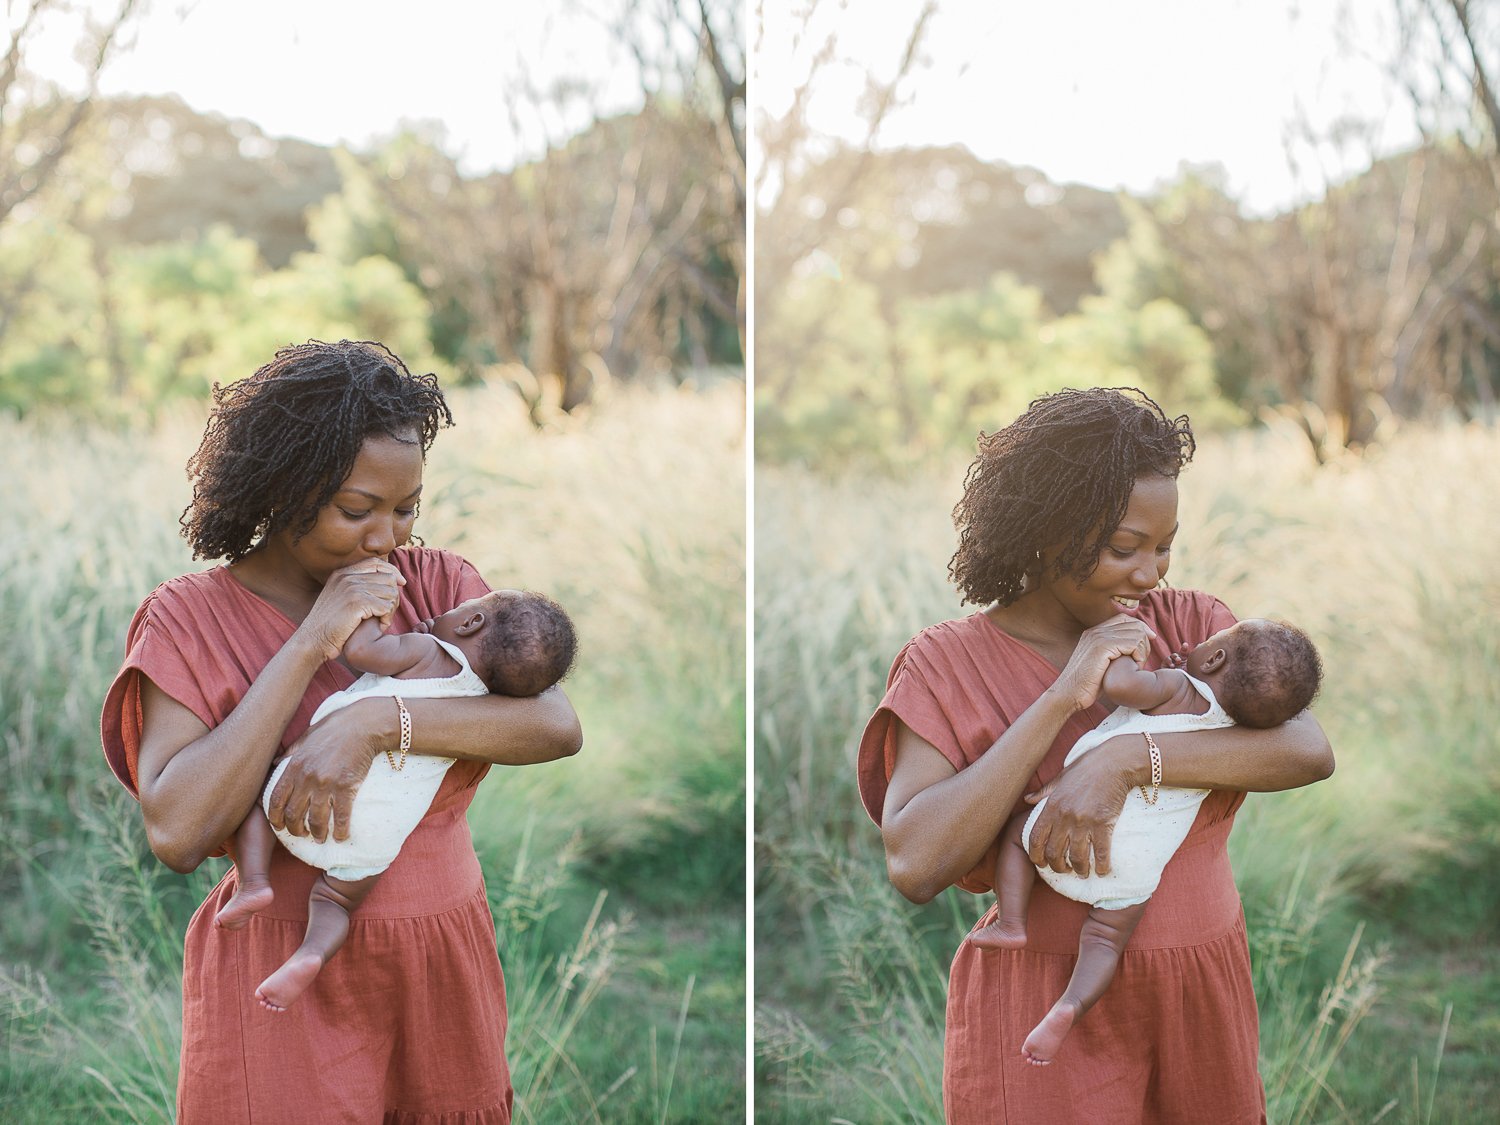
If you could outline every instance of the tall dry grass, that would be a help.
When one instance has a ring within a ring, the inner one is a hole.
[[[567,686],[586,731],[584,753],[565,762],[491,773],[469,815],[495,908],[512,1012],[511,1051],[519,1120],[657,1121],[704,1106],[743,1106],[743,1056],[716,1044],[712,1057],[687,1058],[743,1013],[744,965],[717,952],[742,932],[744,780],[744,382],[728,377],[701,389],[623,389],[585,415],[538,434],[508,391],[485,387],[449,393],[458,426],[441,434],[429,460],[419,532],[430,544],[463,552],[493,584],[540,588],[567,605],[582,638],[579,667]],[[136,808],[105,770],[97,732],[102,695],[121,659],[125,628],[136,605],[161,580],[197,568],[176,527],[190,491],[182,467],[203,429],[202,407],[109,427],[68,419],[0,419],[0,466],[17,514],[0,540],[0,616],[10,650],[0,675],[0,840],[0,1004],[9,1029],[0,1061],[0,1097],[9,1120],[170,1120],[176,1065],[182,928],[222,862],[184,879],[162,868],[147,851]],[[711,928],[717,941],[667,967],[639,965],[632,942],[666,940],[677,926],[680,902],[702,899],[694,925]],[[655,1018],[642,990],[667,996],[665,1017]],[[665,858],[685,852],[694,857],[664,874]]]
[[[1497,859],[1500,769],[1491,734],[1500,716],[1500,648],[1494,634],[1500,591],[1495,495],[1500,492],[1500,435],[1482,426],[1401,432],[1386,447],[1324,467],[1315,465],[1301,436],[1273,428],[1207,440],[1181,480],[1181,524],[1170,581],[1219,594],[1239,616],[1280,616],[1307,628],[1324,655],[1328,678],[1315,710],[1338,751],[1338,773],[1323,785],[1248,799],[1229,845],[1248,914],[1263,1023],[1263,1069],[1275,1121],[1358,1120],[1348,1105],[1374,1096],[1342,1068],[1350,1041],[1378,1008],[1387,952],[1362,935],[1361,917],[1380,918],[1382,895],[1406,892],[1449,864],[1472,872]],[[912,633],[961,611],[944,573],[954,540],[949,514],[965,467],[954,463],[901,482],[861,475],[830,480],[792,468],[757,467],[756,610],[757,1100],[788,1120],[893,1119],[894,1104],[912,1120],[936,1120],[938,1102],[911,1096],[937,1082],[942,1016],[931,987],[983,902],[953,890],[927,908],[908,908],[885,882],[878,835],[858,804],[853,769],[859,733],[882,693],[890,660]],[[845,970],[858,944],[891,933],[921,963]],[[1390,1083],[1386,1120],[1414,1120],[1416,1099],[1404,1079]],[[872,938],[850,929],[850,913],[881,919]]]

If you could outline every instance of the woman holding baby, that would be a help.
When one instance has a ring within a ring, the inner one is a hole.
[[[977,893],[991,889],[999,836],[1012,815],[1047,787],[1048,800],[1030,835],[1031,859],[1058,872],[1108,870],[1110,833],[1128,791],[1139,784],[1210,789],[1183,844],[1171,859],[1102,999],[1074,1028],[1051,1066],[1030,1066],[1021,1049],[1026,1036],[1068,982],[1088,908],[1038,883],[1030,900],[1024,949],[996,949],[965,942],[954,957],[949,984],[944,1065],[944,1105],[949,1122],[1120,1125],[1264,1122],[1266,1102],[1257,1069],[1258,1029],[1244,919],[1225,848],[1233,819],[1247,792],[1293,789],[1330,775],[1332,752],[1317,722],[1305,713],[1266,731],[1240,727],[1157,736],[1158,756],[1137,735],[1110,739],[1062,771],[1071,745],[1109,715],[1100,686],[1111,660],[1149,650],[1143,666],[1158,668],[1236,620],[1225,605],[1207,594],[1162,588],[1178,528],[1176,478],[1195,450],[1187,418],[1171,418],[1139,391],[1095,389],[1043,396],[1012,424],[983,438],[954,515],[961,537],[950,571],[965,601],[988,608],[926,629],[903,648],[892,667],[886,694],[861,739],[858,768],[862,801],[882,830],[891,881],[907,898],[924,903],[952,884]],[[974,928],[994,922],[993,907]]]
[[[126,660],[106,699],[102,733],[110,766],[139,799],[152,850],[176,871],[191,871],[221,848],[257,802],[273,762],[285,755],[288,765],[270,800],[270,822],[296,836],[346,837],[352,798],[375,756],[399,750],[454,758],[428,811],[352,920],[346,946],[293,1008],[275,1013],[256,1003],[253,986],[294,951],[307,924],[308,889],[317,873],[278,848],[269,873],[275,900],[240,930],[216,929],[212,921],[237,889],[231,871],[194,915],[185,940],[179,1121],[193,1123],[332,1121],[496,1125],[511,1120],[511,1087],[504,1054],[505,993],[484,886],[464,814],[488,766],[544,762],[576,753],[582,738],[572,707],[558,688],[527,698],[487,695],[450,699],[362,699],[308,728],[319,702],[355,681],[339,652],[360,621],[389,616],[397,634],[489,590],[469,563],[448,552],[412,545],[427,449],[451,415],[433,376],[415,376],[380,344],[341,342],[289,346],[248,379],[220,389],[200,448],[187,465],[195,487],[182,527],[198,558],[227,560],[222,566],[167,581],[145,600],[129,628]]]

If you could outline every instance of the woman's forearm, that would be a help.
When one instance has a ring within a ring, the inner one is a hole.
[[[532,697],[521,698],[493,695],[452,699],[403,699],[412,719],[412,752],[501,765],[525,765],[553,761],[577,753],[582,745],[582,731],[572,705],[559,687]],[[377,724],[375,750],[398,749],[400,740],[399,711],[391,701],[370,700],[371,710]]]
[[[1181,788],[1222,789],[1270,792],[1298,788],[1327,778],[1335,770],[1332,749],[1319,723],[1306,712],[1279,726],[1263,730],[1237,726],[1207,731],[1154,735],[1162,755],[1162,784]],[[1149,761],[1139,752],[1140,736],[1126,736],[1110,740],[1111,747],[1120,742],[1121,758],[1133,784],[1149,783]]]
[[[925,903],[973,869],[998,835],[1035,771],[1074,709],[1060,696],[1048,691],[1035,701],[973,765],[956,773],[937,751],[903,725],[897,761],[881,820],[890,880],[906,898]],[[944,770],[949,775],[935,781],[932,773]],[[916,757],[917,746],[927,753]]]
[[[138,789],[148,836],[158,857],[178,871],[192,870],[230,836],[257,801],[286,729],[324,658],[318,648],[295,634],[266,665],[237,705],[218,727],[208,729],[189,711],[148,681],[143,690],[144,717],[138,765]]]

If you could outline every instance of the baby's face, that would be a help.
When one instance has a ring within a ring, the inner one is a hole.
[[[1239,643],[1261,624],[1261,618],[1240,620],[1231,626],[1212,635],[1189,650],[1181,667],[1189,674],[1200,679],[1210,674],[1204,668],[1204,664],[1221,648],[1232,661]]]
[[[418,623],[412,632],[426,633],[452,644],[457,644],[462,639],[457,629],[477,613],[482,613],[487,620],[504,601],[522,595],[519,590],[497,590],[465,602],[442,614]]]

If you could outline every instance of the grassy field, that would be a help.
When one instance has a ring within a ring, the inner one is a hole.
[[[582,640],[579,668],[567,686],[587,736],[583,754],[564,762],[492,773],[469,816],[492,896],[509,994],[518,1122],[643,1122],[733,1120],[744,1118],[744,510],[743,381],[728,378],[702,390],[621,391],[585,417],[539,435],[504,391],[476,390],[450,395],[458,427],[441,435],[430,459],[419,531],[428,543],[461,551],[494,583],[544,589],[570,608]],[[0,613],[10,646],[0,684],[0,825],[0,1004],[7,1028],[0,1058],[0,1102],[6,1122],[171,1121],[177,1059],[182,931],[191,911],[225,866],[219,860],[184,878],[157,864],[146,849],[137,810],[105,770],[98,739],[98,707],[122,654],[124,629],[136,604],[161,579],[196,568],[176,529],[189,489],[181,468],[202,427],[202,412],[186,412],[113,430],[66,421],[0,421],[0,464],[16,514],[0,541]]]
[[[1246,906],[1262,1023],[1262,1069],[1274,1122],[1488,1123],[1500,1098],[1500,957],[1492,938],[1499,920],[1500,772],[1493,735],[1500,718],[1500,517],[1500,433],[1458,426],[1398,433],[1386,447],[1318,469],[1298,435],[1270,429],[1208,441],[1184,475],[1172,584],[1216,592],[1240,615],[1284,616],[1310,631],[1326,659],[1326,686],[1314,709],[1339,755],[1336,776],[1304,791],[1250,797],[1238,818],[1230,849]],[[948,514],[961,489],[962,463],[899,482],[854,474],[831,480],[790,468],[756,468],[756,1108],[767,1122],[924,1122],[940,1120],[941,1019],[948,959],[987,900],[951,890],[923,909],[907,905],[886,882],[877,831],[861,810],[852,781],[855,746],[901,643],[926,624],[962,613],[944,573],[954,540]]]

